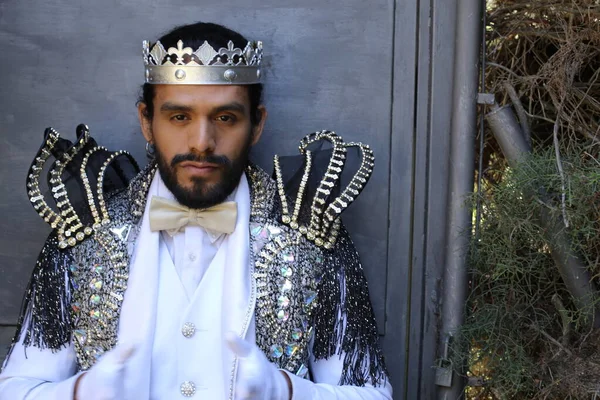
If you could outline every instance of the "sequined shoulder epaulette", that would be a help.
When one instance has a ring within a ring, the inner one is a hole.
[[[44,134],[44,141],[37,153],[29,170],[27,181],[28,196],[35,210],[56,232],[59,248],[64,249],[77,245],[101,226],[110,223],[105,201],[105,193],[127,187],[128,181],[139,172],[139,167],[133,158],[125,151],[110,152],[104,147],[98,145],[90,135],[87,125],[80,124],[77,128],[77,140],[73,143],[63,138],[54,128],[47,128]],[[40,177],[45,165],[52,158],[56,159],[50,167],[48,177],[48,188],[56,205],[56,210],[49,205],[40,187]]]
[[[374,153],[367,144],[353,142],[345,142],[342,137],[331,131],[325,130],[309,134],[301,140],[299,147],[300,154],[304,157],[300,182],[292,183],[290,177],[285,178],[279,155],[274,156],[274,168],[278,191],[282,206],[282,219],[283,223],[298,231],[308,239],[318,246],[329,250],[333,248],[336,242],[341,226],[340,216],[356,198],[361,192],[371,176],[374,165]],[[353,173],[347,185],[342,189],[342,174],[347,166],[347,154],[349,148],[355,148],[359,150],[358,168]],[[310,146],[322,145],[327,141],[332,147],[327,153],[329,157],[322,161],[326,166],[323,173],[318,172],[325,166],[316,169],[314,152],[310,150]],[[292,207],[288,205],[288,198],[293,198],[295,193],[295,200]],[[312,177],[313,187],[312,191],[308,189]]]

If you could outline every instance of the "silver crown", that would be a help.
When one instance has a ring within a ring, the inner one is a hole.
[[[263,52],[262,41],[249,41],[244,49],[235,48],[233,42],[229,40],[227,48],[220,48],[217,52],[206,40],[196,51],[189,47],[185,47],[183,41],[179,40],[176,47],[171,47],[166,50],[159,40],[150,48],[149,41],[143,41],[143,55],[145,67],[145,82],[151,84],[181,84],[214,85],[230,84],[243,85],[260,83],[261,72],[260,68]]]

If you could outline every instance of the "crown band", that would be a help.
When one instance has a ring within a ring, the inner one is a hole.
[[[177,84],[192,85],[197,84],[208,85],[221,85],[226,84],[245,85],[259,83],[261,73],[259,67],[239,67],[217,66],[146,66],[146,83],[155,84]]]
[[[229,41],[227,48],[221,48],[217,51],[206,41],[195,51],[190,47],[184,47],[183,41],[179,40],[176,47],[171,47],[166,50],[158,40],[151,48],[147,41],[143,41],[143,52],[145,68],[145,82],[151,84],[217,85],[246,85],[260,83],[261,74],[260,65],[262,58],[262,42],[249,42],[244,49],[235,48],[233,42]]]

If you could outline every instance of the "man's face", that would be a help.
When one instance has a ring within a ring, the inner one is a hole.
[[[151,121],[144,116],[145,104],[139,104],[138,109],[142,130],[146,140],[154,144],[160,174],[167,187],[180,203],[191,208],[206,208],[222,202],[236,187],[247,162],[250,147],[259,140],[266,117],[266,111],[263,106],[258,107],[262,115],[261,122],[252,128],[250,116],[250,105],[247,88],[242,86],[202,85],[155,85],[154,115]]]

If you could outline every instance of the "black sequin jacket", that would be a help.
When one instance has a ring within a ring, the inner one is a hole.
[[[367,383],[378,385],[386,379],[385,365],[378,342],[378,335],[365,279],[357,252],[348,234],[342,226],[335,243],[330,250],[318,245],[282,221],[282,208],[276,182],[257,166],[249,165],[246,171],[251,197],[250,238],[251,265],[256,305],[255,311],[257,344],[274,364],[295,374],[307,377],[309,352],[318,360],[344,353],[344,367],[339,383],[361,386]],[[14,340],[22,340],[24,345],[58,350],[72,341],[76,350],[79,370],[89,369],[101,354],[109,350],[116,344],[118,323],[123,296],[127,288],[129,262],[146,202],[146,196],[157,167],[151,163],[130,182],[127,188],[112,194],[106,200],[107,218],[94,226],[94,232],[76,245],[63,248],[55,230],[49,237],[40,254],[25,296],[23,310]]]

